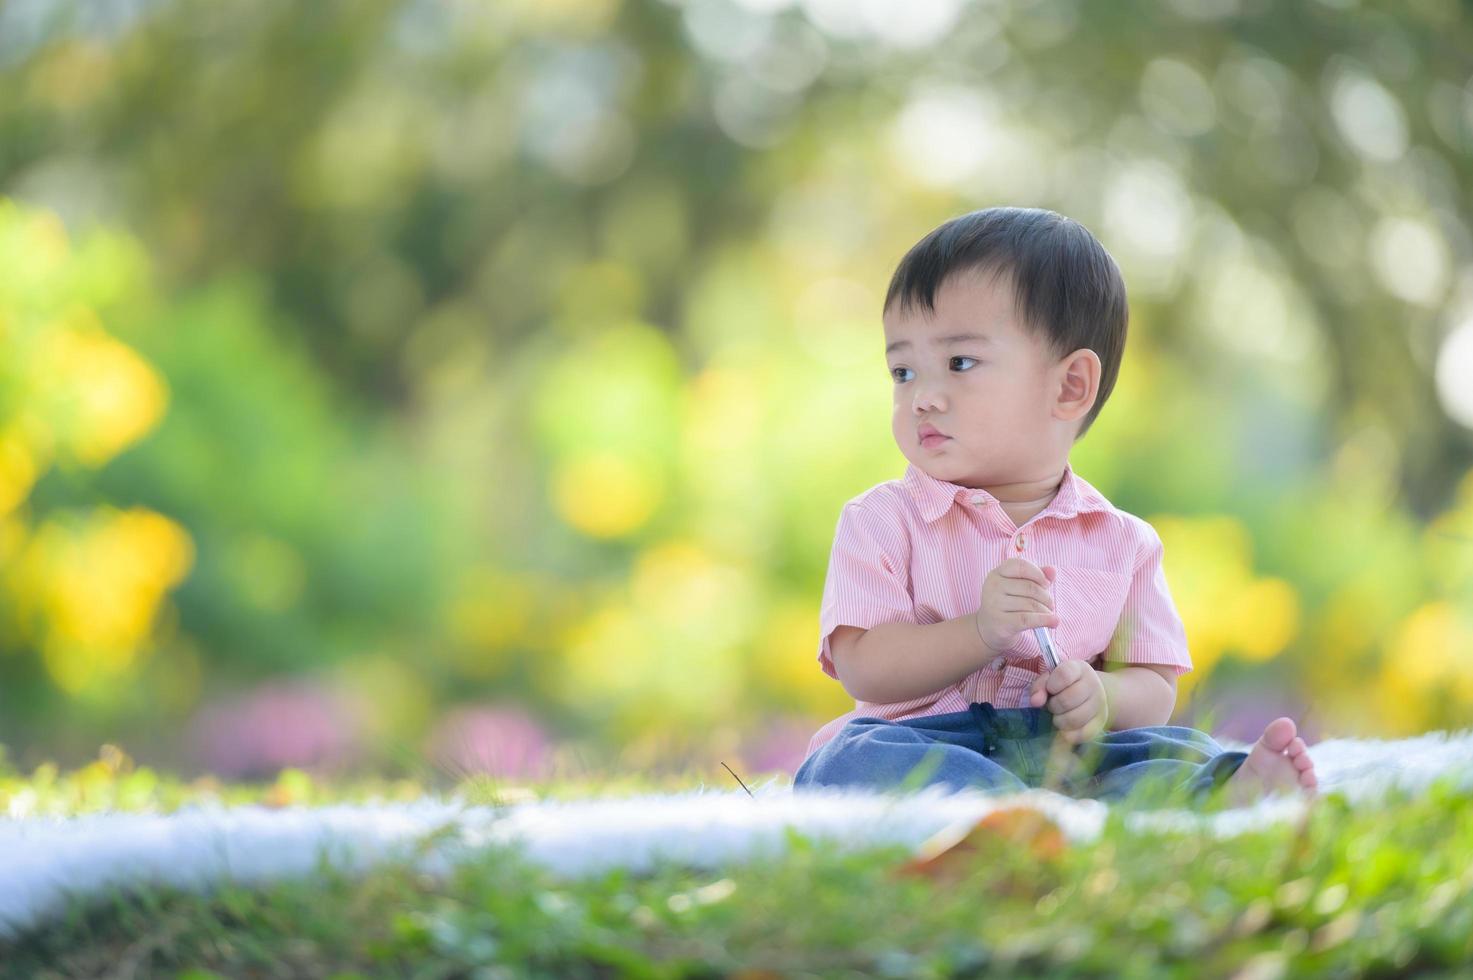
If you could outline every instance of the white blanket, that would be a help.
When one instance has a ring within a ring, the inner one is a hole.
[[[419,835],[449,826],[454,829],[416,862],[421,871],[438,878],[484,843],[517,841],[528,858],[564,878],[599,873],[619,865],[639,872],[664,859],[704,868],[785,851],[787,828],[849,848],[894,843],[914,846],[959,821],[974,821],[999,806],[1027,805],[1048,813],[1071,840],[1088,841],[1100,833],[1108,807],[1100,801],[1073,799],[1040,789],[1003,797],[933,788],[907,796],[836,790],[793,794],[788,779],[774,778],[752,790],[701,787],[681,793],[565,801],[536,801],[501,807],[471,806],[459,798],[307,808],[192,806],[171,814],[107,813],[65,818],[0,815],[0,940],[12,937],[63,912],[68,895],[100,895],[113,886],[150,883],[203,893],[226,880],[249,884],[312,874],[320,857],[342,870],[357,871],[410,852]],[[1399,741],[1334,739],[1311,746],[1323,793],[1340,792],[1353,802],[1373,799],[1393,785],[1417,792],[1439,776],[1450,773],[1461,787],[1473,788],[1473,730],[1454,733],[1438,732]],[[1170,827],[1196,827],[1223,836],[1301,815],[1305,804],[1297,797],[1279,796],[1210,816],[1183,810],[1134,813],[1129,826],[1143,832]]]

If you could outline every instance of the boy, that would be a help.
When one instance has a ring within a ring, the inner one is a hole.
[[[882,309],[886,352],[893,388],[893,434],[909,465],[903,478],[880,484],[845,503],[838,522],[821,608],[820,665],[856,699],[856,709],[819,729],[795,777],[794,790],[823,786],[890,788],[917,781],[1007,792],[1042,784],[1048,764],[1070,794],[1121,799],[1145,776],[1199,799],[1242,805],[1275,790],[1316,791],[1313,763],[1290,718],[1273,720],[1249,752],[1226,752],[1204,732],[1165,725],[1174,707],[1177,677],[1191,668],[1185,634],[1163,577],[1161,539],[1146,521],[1116,509],[1069,467],[1069,449],[1095,420],[1113,388],[1124,347],[1128,314],[1124,282],[1114,261],[1085,227],[1049,210],[994,208],[959,216],[931,232],[908,252],[893,275]],[[1036,628],[1051,629],[1059,664],[1050,670],[1041,655]]]

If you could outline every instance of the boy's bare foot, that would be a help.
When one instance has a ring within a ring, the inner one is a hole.
[[[1318,785],[1314,765],[1303,739],[1297,736],[1295,724],[1291,718],[1281,717],[1269,723],[1243,763],[1222,787],[1222,797],[1228,806],[1236,807],[1250,804],[1272,793],[1300,790],[1307,796],[1313,796]]]

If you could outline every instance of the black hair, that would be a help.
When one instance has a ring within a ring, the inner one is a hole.
[[[971,212],[949,220],[925,236],[908,251],[895,270],[885,298],[884,310],[921,308],[933,313],[935,296],[947,278],[969,270],[1008,276],[1025,329],[1042,336],[1055,358],[1082,348],[1093,350],[1102,362],[1098,396],[1074,438],[1080,438],[1097,417],[1115,384],[1127,334],[1128,309],[1125,285],[1118,266],[1098,240],[1082,224],[1048,209],[997,207]]]

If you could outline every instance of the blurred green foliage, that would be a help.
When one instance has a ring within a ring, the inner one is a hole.
[[[456,797],[479,809],[425,830],[397,854],[324,852],[309,874],[293,875],[286,861],[243,881],[202,863],[194,880],[92,890],[78,886],[2,949],[0,977],[97,976],[123,964],[183,979],[261,973],[323,977],[441,974],[690,976],[767,973],[909,977],[1054,975],[1247,976],[1462,975],[1473,948],[1473,874],[1466,857],[1473,838],[1466,770],[1453,769],[1426,786],[1323,796],[1303,814],[1233,827],[1116,804],[1093,840],[1087,822],[1067,828],[1026,808],[1005,808],[916,844],[847,838],[820,827],[784,827],[780,839],[749,853],[690,853],[677,841],[654,843],[625,860],[571,872],[477,822],[486,806],[563,799],[538,785],[515,802]],[[114,750],[75,772],[43,765],[27,780],[0,763],[0,809],[41,820],[81,816],[106,808],[146,814],[231,805],[284,806],[430,802],[413,783],[331,784],[288,769],[271,785],[222,789],[206,777],[187,783],[132,766]],[[568,799],[628,797],[632,789],[599,782]],[[751,806],[739,789],[730,789],[731,806]],[[679,789],[699,791],[691,777]]]
[[[815,663],[818,592],[840,504],[904,468],[892,441],[877,309],[894,262],[918,236],[954,213],[1002,202],[1053,207],[1086,223],[1118,258],[1132,292],[1132,336],[1115,394],[1073,459],[1081,475],[1162,530],[1168,572],[1197,659],[1181,698],[1293,696],[1328,734],[1401,733],[1468,724],[1473,705],[1473,479],[1469,479],[1472,367],[1455,355],[1473,323],[1469,182],[1473,135],[1470,29],[1456,2],[1263,4],[1248,0],[883,4],[628,0],[322,3],[158,1],[113,5],[17,0],[0,7],[0,192],[15,202],[0,210],[0,461],[0,738],[26,752],[90,756],[104,739],[167,755],[202,704],[272,674],[316,674],[359,700],[375,753],[394,753],[455,701],[494,698],[528,703],[590,754],[756,760],[752,742],[777,714],[813,727],[852,704]]]

